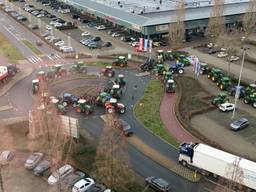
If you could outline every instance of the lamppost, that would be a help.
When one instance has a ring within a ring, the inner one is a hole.
[[[237,87],[241,86],[240,85],[242,73],[244,65],[245,56],[246,52],[246,50],[250,49],[248,48],[243,47],[242,61],[240,69],[239,77]],[[235,101],[234,106],[235,104],[234,109],[232,115],[232,119],[235,118],[236,107],[238,98],[239,98],[240,93],[238,88],[236,88]]]

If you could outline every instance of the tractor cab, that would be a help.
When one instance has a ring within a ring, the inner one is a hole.
[[[65,107],[69,105],[73,105],[71,106],[76,107],[77,103],[79,99],[78,97],[70,93],[66,92],[65,94],[64,92],[61,98],[62,103]]]
[[[123,74],[119,74],[117,78],[115,79],[115,83],[121,86],[121,87],[125,85],[126,83],[125,79]]]
[[[125,56],[119,56],[116,60],[112,62],[113,67],[114,66],[118,66],[123,67],[127,66],[127,60]]]
[[[202,75],[207,74],[209,73],[210,69],[208,65],[209,64],[204,63],[200,63],[200,69],[199,73]]]
[[[217,82],[217,86],[219,86],[221,90],[226,90],[231,87],[232,83],[230,78],[228,76],[224,76],[220,78]]]
[[[256,84],[250,84],[246,89],[246,95],[253,95],[251,94],[256,93]]]
[[[104,105],[105,103],[111,99],[111,95],[109,93],[105,92],[101,92],[96,99],[96,103],[99,105]]]
[[[117,102],[117,99],[113,98],[112,98],[107,102],[105,104],[105,109],[106,109],[108,113],[113,113],[115,111],[119,112],[120,114],[124,114],[126,112],[126,108],[124,104],[120,103]]]
[[[70,70],[71,72],[86,73],[87,72],[87,68],[86,64],[82,61],[79,61],[75,63],[76,64],[71,65]]]
[[[173,73],[174,75],[174,73],[179,74],[183,74],[184,72],[184,64],[181,63],[177,60],[175,64],[171,64],[169,67],[169,72]]]
[[[107,66],[103,69],[101,73],[105,76],[110,77],[110,78],[114,76],[115,75],[115,71],[114,71],[112,66],[109,65]]]
[[[167,93],[174,93],[175,91],[175,83],[173,79],[168,79],[165,84],[165,89]]]
[[[37,74],[37,78],[40,82],[41,81],[45,80],[45,72],[43,71],[39,71]]]
[[[151,58],[149,58],[144,62],[146,63],[141,64],[140,67],[141,71],[149,71],[153,69],[154,69],[155,65],[156,64],[155,59]]]
[[[8,64],[7,67],[8,72],[8,76],[13,76],[21,70],[16,66],[18,65],[12,64]]]
[[[226,93],[222,92],[217,95],[213,97],[212,102],[213,105],[217,106],[224,103],[228,102],[229,100]]]
[[[91,106],[87,103],[87,100],[83,99],[79,99],[77,103],[76,110],[76,112],[81,113],[86,113],[84,114],[88,115],[93,112],[93,110]]]
[[[50,97],[50,102],[54,104],[56,106],[59,113],[64,114],[67,112],[66,108],[62,103],[61,105],[60,100],[54,97]]]
[[[209,72],[207,77],[209,78],[207,79],[210,79],[214,82],[218,81],[223,75],[222,71],[219,69],[214,68]]]
[[[120,85],[116,84],[114,84],[110,92],[111,96],[117,99],[120,99],[122,95],[122,91]]]
[[[157,64],[156,69],[156,75],[163,75],[166,70],[163,64]]]
[[[39,90],[39,80],[38,79],[34,79],[33,81],[32,79],[32,90],[33,94],[36,94]]]
[[[173,76],[172,72],[168,71],[164,73],[164,82],[166,82],[170,79],[173,79]]]

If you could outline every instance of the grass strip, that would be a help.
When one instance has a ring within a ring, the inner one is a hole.
[[[38,55],[41,55],[42,53],[40,50],[35,47],[32,43],[27,40],[22,40],[22,41],[27,47],[31,49],[32,52]]]

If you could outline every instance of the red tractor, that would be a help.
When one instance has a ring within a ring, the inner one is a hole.
[[[119,112],[117,113],[124,114],[126,112],[126,108],[124,104],[120,103],[117,102],[117,99],[113,98],[112,98],[107,102],[105,104],[105,109],[106,109],[108,113]]]
[[[112,66],[107,66],[101,71],[101,75],[102,73],[103,75],[111,78],[112,77],[115,75],[115,71],[113,70]]]

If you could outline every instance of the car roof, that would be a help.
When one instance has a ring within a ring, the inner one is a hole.
[[[235,122],[245,122],[249,120],[243,117],[234,121]]]
[[[160,186],[164,188],[167,187],[169,187],[169,185],[166,181],[161,178],[155,178],[152,180]]]
[[[221,106],[222,106],[235,105],[232,103],[225,103],[221,104]]]

